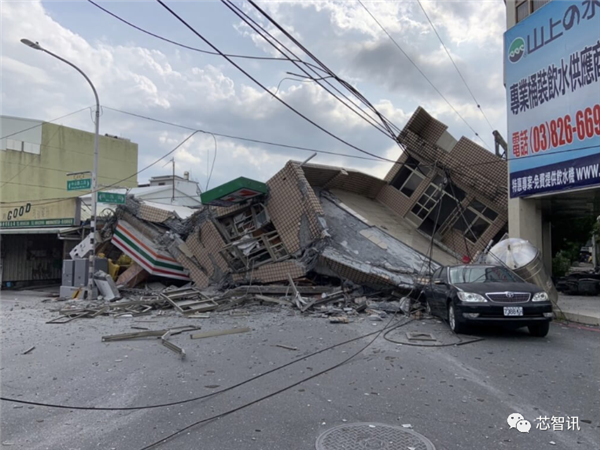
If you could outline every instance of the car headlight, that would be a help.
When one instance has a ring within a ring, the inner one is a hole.
[[[532,299],[533,302],[544,301],[548,301],[549,298],[546,292],[539,292],[534,295]]]
[[[464,302],[474,302],[478,303],[483,302],[487,302],[487,299],[482,296],[482,295],[474,293],[470,293],[459,291],[457,294],[459,299]]]

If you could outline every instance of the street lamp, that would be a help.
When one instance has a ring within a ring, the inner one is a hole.
[[[21,42],[31,48],[42,51],[67,64],[76,70],[86,79],[93,91],[96,100],[95,123],[94,155],[93,164],[91,189],[92,195],[92,207],[90,244],[92,244],[92,252],[89,258],[88,299],[95,299],[94,281],[93,280],[95,262],[96,248],[95,234],[96,230],[97,200],[97,185],[99,142],[99,126],[100,106],[98,94],[92,82],[84,72],[72,63],[65,59],[45,49],[36,42],[35,43],[27,39],[21,39]]]

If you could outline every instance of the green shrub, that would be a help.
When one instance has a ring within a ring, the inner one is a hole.
[[[561,250],[555,256],[552,261],[552,274],[556,277],[561,277],[566,275],[572,264],[571,254],[572,252]]]

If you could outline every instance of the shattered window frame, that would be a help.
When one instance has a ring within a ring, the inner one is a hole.
[[[233,272],[243,272],[248,270],[255,269],[263,265],[288,259],[290,255],[278,231],[274,229],[254,237],[250,234],[246,235],[247,239],[239,239],[230,243],[224,248],[220,250],[220,254],[225,260]],[[241,248],[242,245],[246,245],[247,249]]]
[[[411,209],[410,212],[422,221],[425,221],[433,209],[443,200],[443,196],[448,196],[458,204],[463,200],[466,195],[463,190],[454,185],[452,185],[455,191],[451,190],[449,182],[443,189],[440,186],[442,180],[442,176],[438,174],[430,183],[423,193]],[[422,211],[426,211],[425,215],[421,218]],[[434,197],[437,193],[441,192],[441,195]],[[423,203],[422,200],[426,197],[427,197]],[[458,194],[455,195],[457,190]]]
[[[410,156],[409,156],[390,184],[408,198],[411,198],[414,193],[423,181],[428,176],[429,172],[426,167],[423,167],[421,163],[416,159]],[[408,183],[413,184],[418,177],[418,182],[411,191],[411,186],[407,187]],[[401,179],[404,179],[399,183],[397,182]]]
[[[265,205],[262,203],[253,203],[244,208],[226,216],[220,217],[216,219],[217,227],[224,238],[228,243],[259,230],[271,222],[271,220]],[[239,225],[249,224],[254,225],[249,228],[240,229]],[[236,217],[241,219],[236,221]]]
[[[495,221],[499,214],[491,208],[478,201],[477,199],[473,199],[465,211],[454,224],[453,228],[461,232],[465,238],[474,244],[478,241],[493,223]]]

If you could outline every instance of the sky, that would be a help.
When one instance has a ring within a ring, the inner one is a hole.
[[[25,37],[81,67],[97,88],[101,105],[100,132],[130,139],[139,145],[139,170],[176,148],[191,132],[185,129],[121,113],[114,109],[206,131],[339,153],[349,156],[319,154],[311,162],[349,167],[383,178],[392,165],[379,160],[353,158],[366,155],[324,133],[285,107],[221,56],[205,54],[168,43],[143,33],[117,20],[86,1],[1,1],[1,114],[50,121],[95,103],[92,93],[82,76],[62,62],[19,43]],[[257,2],[275,20],[340,77],[354,87],[397,127],[402,128],[419,105],[448,126],[451,135],[469,137],[493,151],[492,128],[506,134],[505,91],[502,80],[502,43],[506,17],[503,0],[421,2],[413,1],[362,1],[425,76],[421,74],[357,1],[305,1]],[[356,147],[385,158],[396,160],[402,151],[396,143],[338,101],[314,81],[291,79],[287,72],[300,72],[290,61],[235,59],[236,63],[271,92],[328,131]],[[214,187],[240,176],[266,181],[290,159],[305,160],[312,152],[219,137],[215,140],[211,134],[197,133],[174,153],[137,176],[140,183],[155,175],[171,174],[170,157],[175,157],[177,175],[187,170],[203,189]],[[220,1],[166,1],[169,6],[223,53],[280,58],[281,54],[245,24]],[[125,1],[98,1],[101,6],[132,23],[171,40],[203,50],[212,49],[155,1]],[[235,3],[305,61],[312,61],[247,2]],[[85,110],[55,122],[93,132],[91,110]],[[428,15],[482,109],[476,105],[422,10]]]

